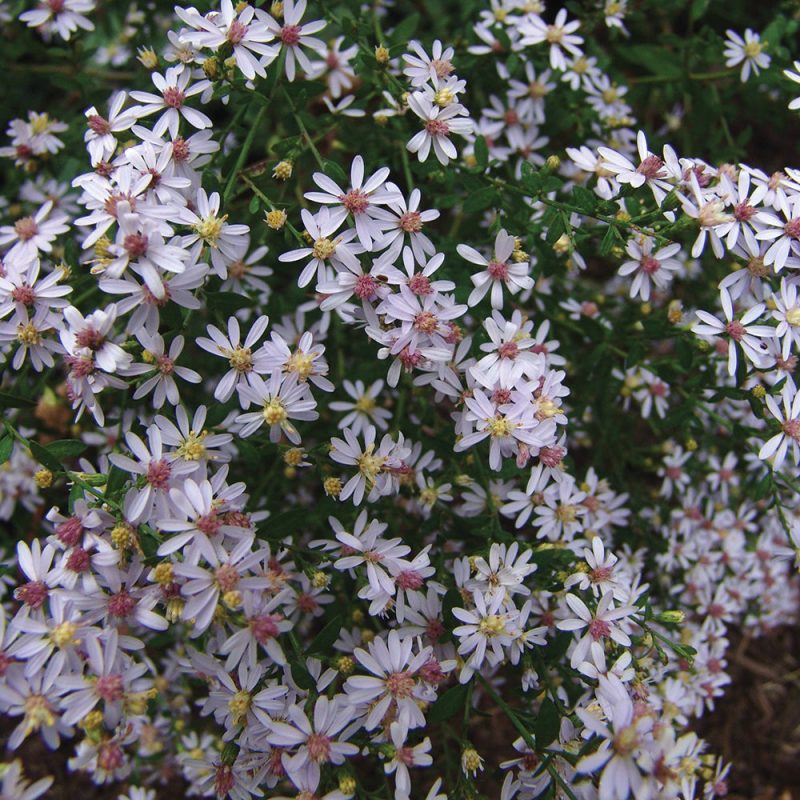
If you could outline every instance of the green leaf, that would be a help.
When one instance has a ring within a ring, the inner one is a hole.
[[[62,460],[68,458],[79,456],[87,449],[87,445],[83,442],[79,440],[73,440],[60,440],[52,442],[46,445],[47,451],[57,458]]]
[[[609,225],[603,238],[600,247],[600,255],[608,255],[615,246],[622,243],[622,241],[614,225]]]
[[[488,163],[488,156],[489,158],[488,147],[484,136],[478,136],[475,141],[474,149],[477,165],[482,168],[486,167]]]
[[[44,447],[36,441],[30,441],[29,445],[32,457],[44,467],[54,472],[58,472],[62,470],[62,465],[60,459],[52,454]]]
[[[227,317],[242,309],[252,305],[252,299],[234,292],[212,292],[207,295],[208,307],[219,312]]]
[[[308,514],[307,510],[299,508],[293,509],[270,517],[259,526],[259,531],[264,533],[266,537],[271,540],[293,533],[308,520]]]
[[[548,697],[542,703],[534,724],[534,732],[536,743],[538,748],[543,749],[553,742],[558,737],[560,725],[560,717],[557,709],[554,703]]]
[[[497,192],[494,188],[489,186],[481,189],[469,195],[462,206],[465,213],[469,213],[485,209],[491,206],[497,201],[498,197]]]
[[[112,497],[122,489],[128,479],[128,474],[121,469],[115,466],[112,466],[106,483],[105,492],[106,496],[114,498]]]
[[[330,160],[323,161],[325,175],[326,174],[341,185],[344,189],[349,185],[349,177],[338,163]]]
[[[255,214],[259,211],[260,207],[260,201],[258,196],[254,195],[251,199],[248,208],[250,214]]]
[[[341,632],[343,621],[342,617],[336,614],[323,628],[308,647],[308,653],[326,653],[336,640]]]
[[[677,58],[675,54],[663,45],[655,45],[637,44],[635,45],[627,45],[618,51],[620,56],[638,66],[643,67],[650,72],[659,76],[678,80],[682,75],[681,59]]]
[[[316,683],[313,677],[299,659],[297,659],[290,662],[289,666],[291,671],[291,675],[298,687],[304,690],[308,691],[314,688]]]
[[[0,438],[0,465],[6,463],[11,456],[14,441],[11,436],[6,435]]]
[[[576,185],[573,188],[570,194],[570,199],[581,212],[591,214],[595,212],[598,198],[594,193],[585,187]]]
[[[389,35],[389,41],[394,46],[402,45],[406,49],[409,40],[412,38],[417,29],[420,19],[419,13],[413,13],[402,20]]]
[[[445,691],[433,704],[429,709],[427,715],[428,722],[441,722],[449,718],[459,711],[463,709],[467,696],[468,688],[468,684],[458,684]]]
[[[29,398],[14,395],[10,393],[0,392],[0,408],[18,408],[35,406],[36,401]]]
[[[705,14],[710,4],[710,0],[693,0],[690,11],[690,17],[692,21],[697,21]]]

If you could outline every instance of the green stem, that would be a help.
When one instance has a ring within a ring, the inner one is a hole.
[[[244,164],[248,154],[251,148],[259,126],[267,110],[267,106],[261,106],[251,126],[247,136],[239,153],[234,168],[229,177],[223,193],[223,204],[227,203],[235,185],[236,179]]]

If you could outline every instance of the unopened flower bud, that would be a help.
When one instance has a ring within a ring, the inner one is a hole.
[[[751,394],[758,399],[763,399],[766,395],[766,391],[765,387],[761,384],[756,384],[751,390]]]
[[[553,251],[558,255],[564,255],[570,251],[570,240],[568,235],[564,232],[552,246]]]
[[[283,11],[284,5],[281,0],[275,0],[271,5],[270,9],[270,13],[276,20],[280,20],[283,16]]]
[[[291,466],[297,466],[302,462],[304,454],[303,448],[295,447],[286,451],[283,457],[285,463]]]
[[[330,581],[330,576],[319,569],[312,574],[311,578],[311,582],[314,588],[322,589],[327,587]]]
[[[274,230],[281,230],[285,225],[288,218],[286,212],[281,209],[276,209],[266,213],[265,220],[267,226]]]
[[[293,175],[293,162],[290,160],[283,160],[278,162],[273,169],[273,178],[280,181],[286,181]]]
[[[375,57],[376,61],[379,65],[383,65],[387,64],[390,58],[390,54],[388,49],[383,46],[377,46],[375,49]]]
[[[694,451],[698,449],[698,444],[696,440],[690,437],[685,444],[686,449],[690,451]]]
[[[344,774],[340,777],[338,783],[338,787],[339,791],[346,795],[353,795],[358,787],[355,779],[353,776]]]
[[[53,484],[53,473],[48,469],[44,468],[34,473],[34,479],[38,487],[43,489],[48,488]]]
[[[685,618],[685,613],[680,610],[667,610],[657,614],[656,619],[661,622],[669,624],[679,624],[683,622]]]
[[[667,313],[668,321],[672,324],[678,324],[682,321],[683,313],[682,304],[680,300],[675,299],[675,300],[670,301]]]
[[[220,62],[214,55],[204,60],[202,64],[202,68],[206,78],[212,81],[216,80],[219,76],[220,70]]]
[[[349,656],[343,655],[338,658],[335,663],[337,669],[341,674],[348,675],[353,672],[355,665],[354,659]]]
[[[151,48],[139,48],[137,58],[144,67],[150,71],[157,69],[159,63],[157,53]]]
[[[343,488],[341,480],[335,477],[325,478],[323,486],[326,495],[330,497],[338,498]]]
[[[550,155],[546,160],[545,164],[546,168],[552,171],[558,170],[561,164],[560,158],[556,155]]]

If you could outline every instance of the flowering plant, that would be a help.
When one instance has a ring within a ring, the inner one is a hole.
[[[14,751],[33,735],[119,797],[152,800],[173,777],[199,797],[386,798],[712,798],[726,795],[728,768],[688,726],[724,693],[730,629],[743,626],[755,636],[796,619],[798,604],[800,401],[796,380],[800,327],[800,171],[766,157],[768,131],[794,132],[800,65],[788,50],[799,24],[781,5],[752,12],[735,3],[585,2],[549,7],[535,0],[446,3],[211,2],[195,7],[46,0],[0,4],[7,88],[0,263],[1,434],[0,516],[6,524],[0,612],[0,710],[13,721],[8,743]],[[5,767],[3,795],[33,799],[48,792],[49,779],[29,783],[18,759]]]

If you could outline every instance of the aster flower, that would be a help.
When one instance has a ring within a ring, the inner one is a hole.
[[[374,381],[368,388],[360,379],[353,382],[345,379],[342,385],[345,391],[353,401],[334,401],[327,404],[330,409],[337,412],[347,412],[345,416],[338,421],[337,425],[341,430],[350,429],[355,436],[359,436],[369,425],[373,425],[379,430],[385,431],[392,416],[390,411],[377,405],[376,400],[385,383],[381,380]]]
[[[37,8],[25,12],[20,15],[19,19],[30,27],[39,28],[48,36],[55,31],[64,41],[69,41],[73,33],[80,29],[87,31],[95,30],[93,24],[86,14],[95,10],[94,0],[58,0],[58,2],[41,2]]]
[[[567,10],[562,7],[557,14],[553,24],[548,24],[538,15],[532,14],[525,17],[519,27],[521,36],[520,43],[521,47],[549,43],[549,59],[551,67],[556,70],[563,71],[567,66],[565,52],[574,57],[580,57],[582,53],[581,46],[584,39],[574,33],[582,24],[577,20],[567,21]]]
[[[265,13],[265,23],[270,32],[280,44],[279,48],[285,53],[285,72],[289,81],[294,81],[296,73],[296,62],[307,76],[313,72],[313,65],[302,48],[308,48],[321,56],[325,51],[326,47],[324,42],[312,36],[327,26],[325,20],[319,20],[300,25],[307,6],[306,0],[284,0],[282,8],[283,25],[282,25],[271,16]]]
[[[768,439],[759,450],[758,457],[763,460],[772,459],[773,469],[780,469],[789,451],[791,452],[795,465],[800,465],[800,393],[787,384],[782,394],[782,408],[771,394],[765,397],[768,410],[773,417],[781,426],[780,432]]]
[[[771,61],[770,56],[763,52],[764,45],[760,40],[760,36],[748,27],[743,36],[730,29],[726,30],[726,46],[723,54],[726,59],[726,67],[730,68],[741,64],[741,82],[746,82],[750,76],[751,69],[756,75],[760,75],[760,69],[767,69]]]
[[[443,107],[438,105],[424,92],[415,92],[408,96],[408,106],[424,123],[424,129],[413,136],[405,146],[410,152],[416,153],[420,162],[426,161],[432,148],[438,161],[444,166],[457,157],[457,151],[454,144],[450,141],[450,135],[468,136],[473,130],[474,122],[469,118],[467,109],[459,103],[453,102]]]
[[[34,215],[18,219],[13,226],[0,226],[0,246],[12,244],[3,259],[26,268],[41,252],[48,253],[52,252],[52,243],[60,235],[69,230],[67,215],[59,211],[54,211],[53,201],[47,201],[38,209]]]
[[[676,242],[653,252],[654,240],[649,237],[641,237],[640,241],[630,239],[625,250],[632,260],[623,263],[617,273],[624,276],[635,273],[630,290],[630,297],[635,298],[638,294],[644,302],[649,301],[651,292],[651,283],[659,290],[664,290],[673,278],[671,273],[681,268],[681,262],[672,257],[681,251],[681,245]]]

